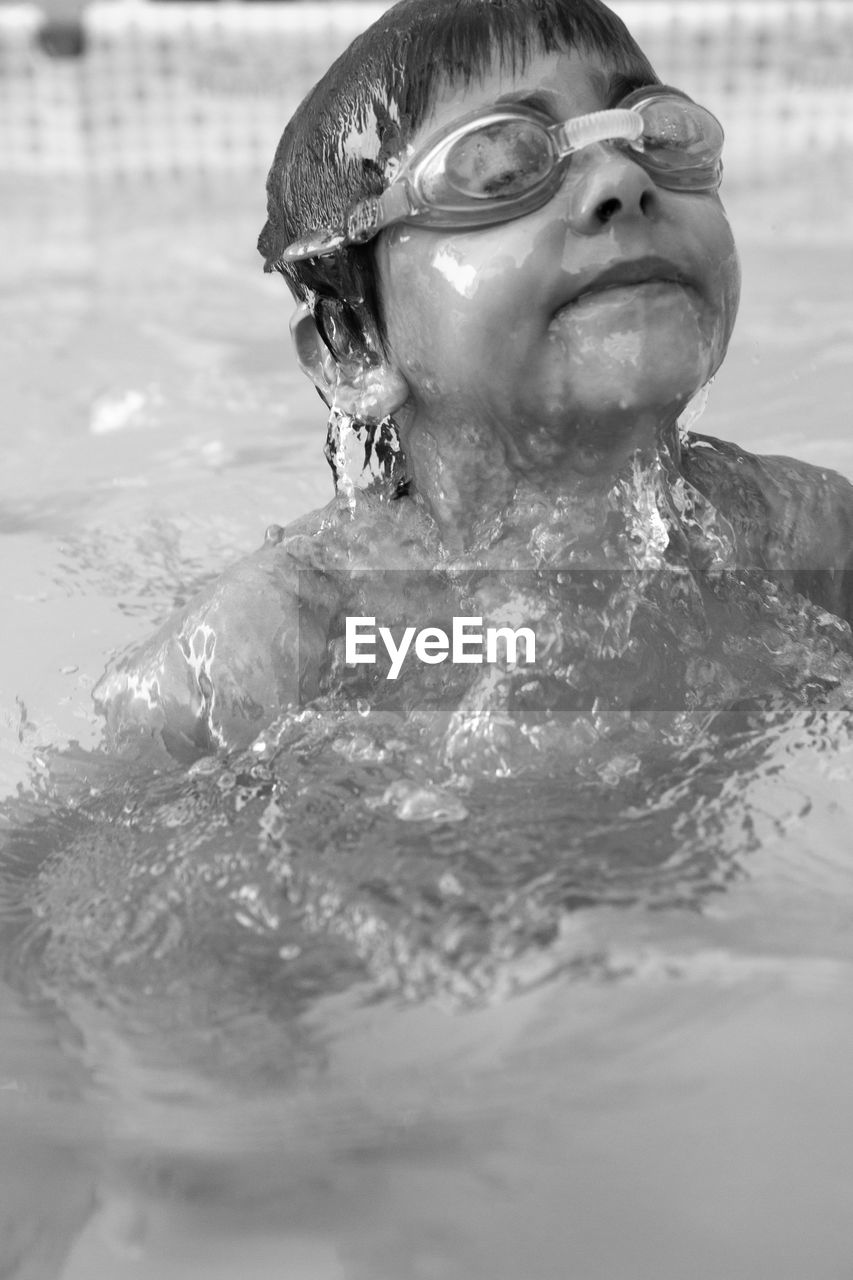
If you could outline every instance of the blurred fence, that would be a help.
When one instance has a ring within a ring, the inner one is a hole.
[[[363,1],[284,4],[152,4],[139,0],[112,1],[84,9],[80,25],[50,26],[35,6],[0,6],[0,170],[8,174],[80,175],[108,178],[124,175],[247,173],[266,170],[281,130],[298,102],[343,47],[382,12],[384,5]],[[720,115],[727,129],[727,183],[754,180],[815,159],[848,173],[853,147],[853,0],[612,0],[666,82],[681,86]]]

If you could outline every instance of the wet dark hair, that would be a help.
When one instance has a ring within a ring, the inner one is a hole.
[[[352,203],[386,189],[386,163],[401,153],[409,136],[425,119],[441,86],[449,82],[467,84],[494,64],[516,71],[523,70],[530,55],[583,47],[604,55],[639,84],[657,83],[657,75],[621,20],[599,0],[401,0],[349,46],[304,100],[284,131],[267,179],[268,218],[257,243],[267,271],[280,271],[297,300],[311,304],[321,334],[336,355],[351,348],[366,356],[382,346],[382,328],[371,244],[292,264],[282,262],[281,255],[289,243],[316,228],[341,226]]]

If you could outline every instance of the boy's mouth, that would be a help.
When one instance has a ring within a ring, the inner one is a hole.
[[[689,287],[692,283],[683,271],[670,261],[654,256],[648,256],[615,264],[592,276],[563,307],[570,306],[589,296],[620,288],[650,284],[671,284]]]

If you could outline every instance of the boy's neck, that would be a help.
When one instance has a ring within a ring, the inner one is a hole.
[[[599,559],[612,539],[622,506],[626,522],[637,508],[654,502],[654,493],[669,476],[673,480],[680,474],[680,452],[677,420],[674,416],[663,422],[639,423],[637,432],[618,449],[561,451],[541,459],[522,455],[513,440],[467,424],[458,428],[451,444],[444,424],[440,435],[420,426],[406,441],[407,464],[416,494],[437,523],[443,545],[452,557],[481,552],[499,543],[509,551],[508,540],[521,546],[543,536],[559,559],[561,542],[566,552]]]

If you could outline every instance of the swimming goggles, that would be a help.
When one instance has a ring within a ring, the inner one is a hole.
[[[656,86],[635,91],[615,109],[596,112],[556,123],[547,115],[524,104],[494,107],[467,115],[434,134],[425,145],[406,159],[383,194],[352,204],[341,227],[314,230],[286,247],[281,260],[291,262],[329,255],[342,248],[366,243],[388,226],[403,222],[437,228],[479,227],[514,219],[543,206],[560,188],[571,156],[589,144],[611,142],[645,169],[658,186],[675,191],[700,192],[716,190],[721,182],[724,129],[710,112],[676,90]]]

